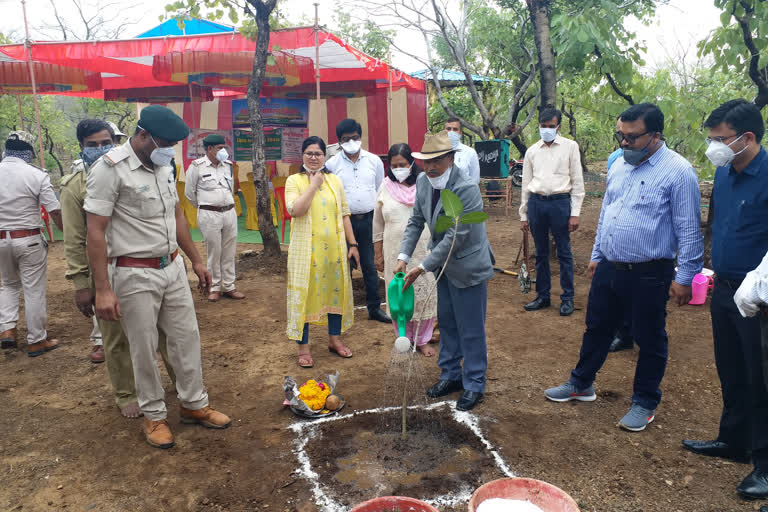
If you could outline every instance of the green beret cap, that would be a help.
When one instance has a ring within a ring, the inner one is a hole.
[[[223,135],[217,134],[210,134],[203,139],[204,145],[211,146],[211,145],[215,146],[216,145],[225,144],[225,139]]]
[[[175,142],[183,140],[187,138],[189,134],[189,129],[183,120],[172,111],[166,107],[159,105],[150,105],[141,110],[138,125],[155,137],[163,139],[169,142]]]

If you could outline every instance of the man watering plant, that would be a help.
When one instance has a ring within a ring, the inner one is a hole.
[[[435,135],[427,133],[421,153],[412,153],[415,158],[423,160],[424,171],[417,180],[417,190],[413,210],[405,231],[395,272],[404,272],[426,224],[432,234],[429,246],[431,252],[420,265],[406,274],[404,288],[408,288],[417,278],[426,272],[432,272],[439,277],[437,287],[438,321],[441,329],[441,338],[438,363],[442,371],[439,381],[426,392],[429,397],[435,398],[463,391],[455,407],[459,410],[470,410],[482,400],[485,388],[487,363],[485,324],[487,296],[487,280],[493,276],[494,257],[486,233],[485,224],[459,224],[439,233],[436,229],[437,222],[443,212],[441,193],[444,189],[453,192],[463,204],[463,214],[482,211],[483,205],[478,186],[455,166],[453,147],[446,131]]]

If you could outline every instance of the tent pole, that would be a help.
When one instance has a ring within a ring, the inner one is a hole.
[[[314,3],[315,11],[315,22],[314,26],[315,40],[315,60],[316,76],[315,74],[316,82],[316,99],[317,103],[316,110],[317,119],[316,126],[319,131],[322,120],[321,107],[320,76],[319,45],[319,29],[320,31],[319,22],[319,3]]]
[[[391,54],[391,48],[388,52],[388,96],[387,100],[388,112],[387,111],[388,117],[388,149],[392,146],[393,142],[392,131],[392,119],[393,115],[392,111],[393,95],[392,72],[391,65],[392,61]]]
[[[24,130],[24,123],[22,106],[20,96],[21,98],[20,94],[17,94],[17,100],[19,112],[21,128],[21,130]]]
[[[40,150],[39,157],[41,168],[45,169],[44,150],[40,120],[40,116],[37,96],[36,91],[36,83],[32,57],[32,43],[30,39],[28,27],[26,5],[26,0],[21,0],[26,34],[25,45],[28,51],[28,65],[30,74],[36,119],[38,134],[39,148]]]

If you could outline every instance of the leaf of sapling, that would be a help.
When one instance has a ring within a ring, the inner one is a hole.
[[[440,194],[443,208],[448,217],[460,217],[463,211],[463,206],[462,202],[456,194],[449,190],[443,189]]]
[[[459,222],[462,224],[477,224],[485,222],[489,218],[488,214],[482,211],[474,211],[461,216]]]
[[[440,216],[436,222],[435,227],[435,232],[440,233],[444,232],[454,226],[455,222],[451,217],[445,216]]]

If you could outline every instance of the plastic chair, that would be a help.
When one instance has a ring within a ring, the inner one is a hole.
[[[287,210],[285,198],[285,187],[275,187],[275,195],[278,201],[281,211],[281,218],[282,230],[281,243],[285,242],[285,231],[286,221],[291,221],[291,216]]]
[[[49,214],[45,208],[45,207],[41,205],[41,217],[48,235],[49,243],[52,244],[54,243],[54,237],[50,218]]]
[[[179,200],[179,205],[187,221],[190,228],[198,228],[197,219],[197,210],[188,200],[185,195],[185,182],[176,182],[177,193]]]
[[[257,210],[257,205],[258,195],[254,183],[251,181],[240,182],[240,188],[245,200],[246,210],[246,230],[259,230]],[[273,219],[273,223],[276,228],[277,225],[277,214],[273,201],[271,207]],[[273,199],[271,192],[269,197]]]

